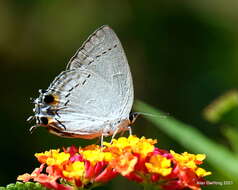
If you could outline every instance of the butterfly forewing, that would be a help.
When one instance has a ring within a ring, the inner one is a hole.
[[[115,105],[114,103],[115,108],[118,112],[118,114],[125,116],[130,112],[133,102],[134,95],[132,79],[130,69],[124,51],[120,42],[117,36],[113,30],[108,26],[103,26],[97,30],[86,40],[82,46],[71,59],[66,68],[70,69],[82,67],[92,71],[96,73],[108,82],[112,87],[114,92],[115,92],[119,99]]]

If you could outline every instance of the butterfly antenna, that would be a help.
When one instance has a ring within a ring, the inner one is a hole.
[[[160,114],[154,114],[142,112],[136,112],[137,114],[142,115],[148,116],[151,117],[156,117],[163,118],[167,118],[167,116],[171,115],[168,113],[163,114],[159,115]]]

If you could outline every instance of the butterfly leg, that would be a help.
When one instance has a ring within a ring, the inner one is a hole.
[[[31,122],[35,117],[36,116],[29,116],[27,120],[27,122]]]
[[[132,134],[132,130],[130,126],[127,127],[129,132],[129,136],[133,135]]]
[[[122,137],[127,129],[129,132],[129,136],[133,135],[132,134],[132,130],[130,126],[128,126],[125,128],[126,129],[121,132],[121,135]]]
[[[117,128],[113,133],[111,140],[112,141],[110,142],[111,144],[114,138],[118,132],[119,128]]]
[[[37,125],[33,125],[35,126],[32,126],[29,130],[31,134],[33,133],[38,126]]]
[[[101,142],[101,147],[103,147],[103,140],[104,136],[102,132],[101,136],[101,140],[100,138]]]

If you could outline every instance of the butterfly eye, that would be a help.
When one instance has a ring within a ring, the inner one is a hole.
[[[129,118],[130,121],[132,122],[134,118],[134,115],[130,113]]]
[[[40,119],[42,124],[47,125],[48,123],[48,118],[46,117],[41,117]]]
[[[133,124],[139,115],[139,113],[135,112],[129,114],[129,119],[131,123],[132,124]]]
[[[53,103],[55,99],[53,95],[49,94],[51,95],[45,95],[44,100],[45,103]]]

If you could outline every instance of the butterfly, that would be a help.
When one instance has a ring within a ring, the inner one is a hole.
[[[70,60],[65,70],[58,75],[46,90],[39,90],[40,96],[33,101],[35,105],[33,110],[34,114],[28,120],[35,119],[36,124],[31,127],[30,131],[40,126],[46,127],[50,133],[64,137],[91,139],[96,137],[100,137],[114,135],[119,132],[129,130],[138,115],[137,113],[131,113],[134,96],[133,84],[130,70],[127,59],[119,39],[113,30],[109,26],[104,25],[91,34]]]

